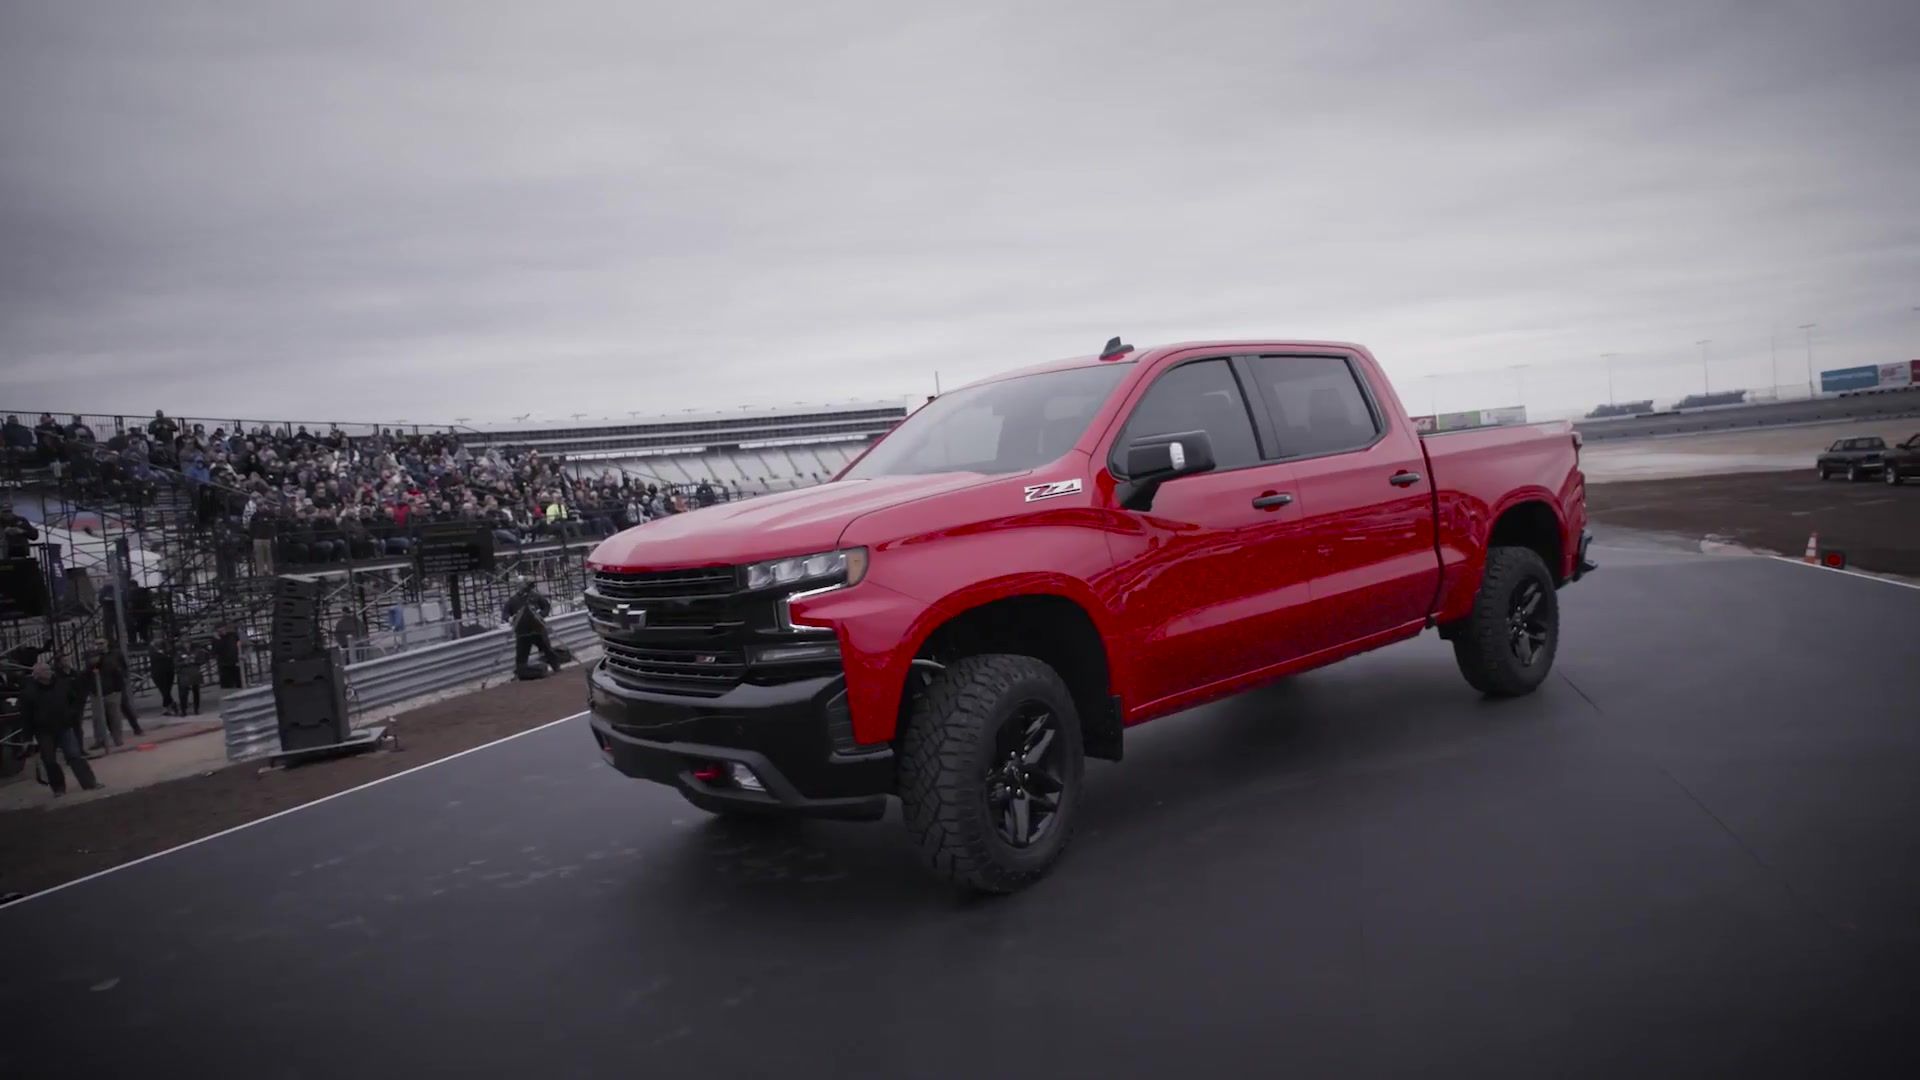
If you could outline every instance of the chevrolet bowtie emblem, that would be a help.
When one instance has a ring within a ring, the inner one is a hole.
[[[624,604],[616,605],[615,612],[625,626],[636,628],[643,628],[646,624],[647,613],[645,609],[636,609]]]

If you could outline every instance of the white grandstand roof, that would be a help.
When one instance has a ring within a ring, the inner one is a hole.
[[[787,417],[860,412],[882,409],[908,410],[905,398],[822,403],[798,403],[776,407],[745,407],[728,411],[702,411],[688,410],[676,413],[652,414],[643,413],[587,414],[577,417],[553,418],[538,416],[473,423],[463,427],[484,433],[500,433],[565,432],[571,430],[633,425],[705,425],[717,420],[760,419],[778,419]]]

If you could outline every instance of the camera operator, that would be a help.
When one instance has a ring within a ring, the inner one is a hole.
[[[531,649],[537,645],[548,668],[557,673],[563,662],[549,640],[545,619],[553,607],[531,576],[523,576],[516,590],[503,606],[503,615],[512,625],[515,635],[515,671],[518,678],[526,667]]]

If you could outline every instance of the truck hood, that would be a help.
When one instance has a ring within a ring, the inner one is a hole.
[[[588,559],[597,568],[641,570],[736,564],[835,549],[848,524],[868,512],[1007,479],[971,473],[941,473],[840,481],[732,502],[657,519],[614,535],[597,546]]]

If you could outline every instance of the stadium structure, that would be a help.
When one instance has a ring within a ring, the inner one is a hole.
[[[689,416],[494,425],[462,430],[463,441],[472,449],[515,447],[563,457],[583,474],[625,474],[651,482],[678,485],[712,482],[747,495],[805,487],[831,478],[870,444],[908,415],[905,403],[858,402]]]

